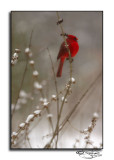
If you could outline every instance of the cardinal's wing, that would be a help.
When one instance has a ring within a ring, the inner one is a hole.
[[[63,54],[66,54],[68,52],[64,41],[61,45],[57,58],[58,59],[63,56],[65,55]]]

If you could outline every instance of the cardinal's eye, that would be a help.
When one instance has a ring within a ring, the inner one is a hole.
[[[76,38],[73,39],[76,40]]]

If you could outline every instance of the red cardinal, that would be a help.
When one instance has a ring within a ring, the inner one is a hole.
[[[57,60],[60,59],[60,61],[58,69],[56,76],[59,77],[61,77],[62,73],[63,63],[64,65],[64,60],[67,58],[69,58],[69,53],[67,48],[65,44],[65,43],[64,41],[61,45],[57,58]],[[77,53],[79,49],[79,46],[77,40],[79,39],[75,36],[71,35],[67,35],[67,37],[66,41],[69,48],[70,49],[71,57],[74,57]]]

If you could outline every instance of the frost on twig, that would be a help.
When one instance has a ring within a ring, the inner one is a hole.
[[[34,60],[30,60],[29,63],[31,66],[34,66],[35,63]]]
[[[34,120],[34,114],[30,114],[27,118],[25,122],[28,123],[29,123],[29,122]]]
[[[11,62],[12,65],[15,65],[18,61],[18,53],[15,52],[12,57]]]
[[[80,131],[80,133],[87,134],[92,132],[96,124],[96,122],[99,116],[98,113],[95,112],[93,115],[91,122],[87,129],[85,129],[82,131]]]
[[[52,95],[51,100],[56,101],[57,100],[57,96],[56,95]]]
[[[35,110],[32,114],[28,115],[25,121],[26,122],[24,122],[20,124],[19,124],[18,128],[20,128],[16,131],[18,132],[12,132],[12,136],[10,137],[12,137],[11,141],[12,145],[14,145],[16,141],[16,140],[18,137],[18,135],[22,132],[20,131],[27,130],[28,130],[28,127],[31,122],[38,116],[41,116],[41,112],[43,111],[39,110]],[[28,137],[28,132],[27,135]]]
[[[65,97],[64,99],[64,95],[61,99],[62,103],[64,101],[66,103],[67,103],[67,99]]]
[[[41,84],[38,84],[40,83],[36,81],[35,83],[34,81],[34,88],[38,90],[42,90],[42,88],[43,88]]]
[[[94,149],[95,148],[97,147],[93,146],[93,142],[90,140],[90,136],[96,124],[96,120],[97,121],[99,116],[98,113],[95,112],[93,115],[90,125],[89,124],[88,128],[87,128],[82,131],[79,132],[85,135],[84,140],[85,138],[85,147],[86,149],[88,145],[92,145]]]
[[[61,24],[63,21],[63,19],[59,19],[57,23],[57,25]]]
[[[49,108],[48,107],[50,103],[51,102],[44,102],[43,105],[45,108]]]
[[[36,78],[39,74],[37,70],[34,70],[33,73],[33,77],[35,77]]]

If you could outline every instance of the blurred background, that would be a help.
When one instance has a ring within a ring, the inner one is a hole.
[[[38,77],[38,81],[43,87],[43,93],[45,98],[49,101],[51,98],[51,96],[56,94],[53,74],[48,52],[46,48],[49,48],[53,63],[55,71],[56,73],[59,63],[57,57],[61,43],[63,42],[63,37],[60,36],[61,32],[60,28],[57,24],[57,17],[56,12],[11,12],[11,40],[12,38],[11,47],[12,51],[11,52],[12,56],[14,53],[16,48],[20,49],[18,61],[16,65],[11,67],[11,102],[13,107],[17,100],[18,94],[20,87],[26,63],[26,59],[25,50],[29,45],[31,33],[33,29],[33,32],[31,42],[31,50],[32,54],[30,59],[35,61],[35,68],[39,73]],[[78,37],[79,51],[74,60],[72,64],[73,70],[73,76],[77,82],[73,86],[71,95],[68,96],[67,101],[64,106],[61,118],[60,123],[71,110],[80,98],[83,93],[88,89],[91,84],[97,77],[102,71],[102,12],[59,12],[60,17],[64,19],[62,24],[63,28],[66,33],[74,35]],[[78,109],[72,115],[70,119],[70,125],[68,122],[60,133],[58,145],[58,148],[73,148],[77,138],[79,141],[78,148],[84,148],[84,137],[78,132],[72,127],[74,127],[80,130],[87,128],[91,122],[92,117],[95,112],[97,112],[99,116],[94,129],[91,135],[91,139],[93,146],[97,148],[101,148],[102,140],[102,75],[90,90],[81,102]],[[33,91],[34,79],[32,73],[33,71],[30,65],[28,63],[26,73],[22,87],[21,91],[25,93],[30,98],[23,98],[24,100],[17,103],[15,113],[12,120],[12,131],[16,131],[18,129],[18,125],[26,120],[26,117],[39,107],[40,109],[41,105],[40,102],[41,98],[41,94],[37,91]],[[30,131],[29,135],[30,141],[32,148],[43,148],[45,144],[49,141],[50,137],[44,137],[51,132],[51,129],[48,120],[48,115],[46,111],[42,118],[34,120],[30,126]],[[70,69],[69,68],[69,61],[65,61],[63,68],[62,77],[57,79],[57,83],[59,92],[64,90],[66,82],[68,82]],[[52,102],[50,106],[50,112],[52,117],[53,123],[55,129],[57,118],[56,116],[57,112],[57,102]],[[20,140],[16,145],[15,143],[15,148],[29,148],[29,146],[25,145],[23,135]],[[92,145],[88,145],[88,149],[92,147]],[[62,95],[60,95],[60,105]]]

